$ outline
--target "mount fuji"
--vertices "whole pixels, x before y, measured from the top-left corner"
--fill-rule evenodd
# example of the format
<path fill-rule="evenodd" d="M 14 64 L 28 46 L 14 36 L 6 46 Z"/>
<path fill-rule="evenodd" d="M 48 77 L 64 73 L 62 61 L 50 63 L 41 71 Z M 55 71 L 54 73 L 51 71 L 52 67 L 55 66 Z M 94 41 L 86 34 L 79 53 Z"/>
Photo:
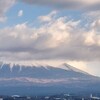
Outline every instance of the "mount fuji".
<path fill-rule="evenodd" d="M 28 66 L 22 65 L 22 66 L 18 64 L 13 64 L 13 65 L 5 63 L 1 63 L 0 66 L 0 94 L 3 95 L 37 95 L 54 94 L 70 92 L 71 93 L 100 93 L 100 78 L 89 74 L 83 71 L 71 66 L 67 64 L 66 63 L 61 65 L 60 67 L 56 67 L 48 65 L 36 65 Z"/>

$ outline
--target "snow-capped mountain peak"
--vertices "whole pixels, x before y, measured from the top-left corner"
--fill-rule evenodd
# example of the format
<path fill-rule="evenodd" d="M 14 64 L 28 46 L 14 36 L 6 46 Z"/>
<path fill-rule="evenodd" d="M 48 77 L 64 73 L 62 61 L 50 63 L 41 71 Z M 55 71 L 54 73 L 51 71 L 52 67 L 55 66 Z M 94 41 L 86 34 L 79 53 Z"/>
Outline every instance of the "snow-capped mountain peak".
<path fill-rule="evenodd" d="M 61 91 L 63 91 L 65 89 L 65 91 L 67 90 L 66 88 L 70 88 L 69 87 L 74 90 L 79 88 L 79 90 L 82 89 L 86 88 L 86 89 L 88 88 L 84 86 L 88 86 L 86 85 L 93 83 L 92 87 L 95 86 L 94 82 L 100 83 L 100 78 L 96 77 L 86 73 L 87 72 L 82 71 L 67 64 L 65 64 L 65 63 L 60 66 L 57 67 L 57 66 L 44 65 L 40 64 L 34 65 L 30 65 L 6 63 L 0 63 L 0 87 L 1 85 L 0 89 L 2 90 L 2 88 L 11 93 L 12 95 L 13 93 L 13 92 L 8 90 L 11 89 L 15 91 L 18 90 L 20 91 L 17 93 L 23 93 L 20 88 L 24 89 L 25 90 L 25 94 L 27 94 L 26 92 L 26 86 L 29 90 L 28 89 L 28 93 L 33 93 L 34 91 L 33 89 L 37 90 L 37 92 L 38 94 L 40 90 L 47 88 L 46 92 L 47 94 L 48 87 L 50 87 L 49 90 L 55 91 L 57 88 L 56 94 L 58 91 L 58 87 L 60 92 Z M 38 85 L 40 87 L 37 89 Z M 39 88 L 42 87 L 41 89 Z M 53 88 L 55 87 L 56 89 Z M 51 88 L 52 86 L 52 90 Z M 61 89 L 62 87 L 62 90 Z M 29 92 L 30 91 L 32 92 Z M 43 94 L 43 91 L 42 92 Z"/>
<path fill-rule="evenodd" d="M 66 63 L 62 63 L 64 64 L 60 65 L 60 68 L 71 71 L 78 72 L 85 74 L 86 74 L 90 75 L 88 73 L 77 68 L 70 65 Z"/>
<path fill-rule="evenodd" d="M 52 66 L 45 64 L 38 64 L 34 63 L 36 64 L 21 63 L 11 63 L 5 62 L 7 63 L 3 62 L 0 62 L 0 68 L 1 70 L 4 69 L 5 66 L 5 69 L 10 69 L 11 72 L 17 67 L 19 70 L 20 73 L 23 69 L 27 68 L 29 69 L 32 68 L 32 69 L 36 68 L 34 69 L 38 68 L 47 70 L 54 69 L 59 69 L 57 68 L 68 71 L 77 72 L 89 75 L 89 74 L 85 72 L 70 65 L 66 63 L 64 63 L 58 66 Z M 15 67 L 15 68 L 14 69 L 14 67 Z"/>

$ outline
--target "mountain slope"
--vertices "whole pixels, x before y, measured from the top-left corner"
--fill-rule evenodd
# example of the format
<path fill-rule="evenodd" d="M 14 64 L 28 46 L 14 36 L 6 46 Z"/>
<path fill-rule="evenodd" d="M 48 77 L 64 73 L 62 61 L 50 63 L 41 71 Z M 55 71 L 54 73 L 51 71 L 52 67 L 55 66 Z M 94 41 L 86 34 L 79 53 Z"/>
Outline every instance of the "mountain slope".
<path fill-rule="evenodd" d="M 73 91 L 73 92 L 77 90 L 78 91 L 98 91 L 100 87 L 99 82 L 100 84 L 100 78 L 93 76 L 85 72 L 71 66 L 67 64 L 65 64 L 61 65 L 61 68 L 59 68 L 51 66 L 41 66 L 43 65 L 35 66 L 37 65 L 29 66 L 21 66 L 17 64 L 15 64 L 11 66 L 11 64 L 8 64 L 2 63 L 0 69 L 0 90 L 2 90 L 2 92 L 0 93 L 7 94 L 24 94 L 25 95 L 29 94 L 33 94 L 38 93 L 36 94 L 54 93 L 58 93 L 62 92 Z M 44 90 L 40 92 L 40 89 Z M 27 91 L 31 91 L 29 92 L 27 93 Z M 9 91 L 9 93 L 7 92 Z M 10 92 L 9 90 L 10 89 Z"/>

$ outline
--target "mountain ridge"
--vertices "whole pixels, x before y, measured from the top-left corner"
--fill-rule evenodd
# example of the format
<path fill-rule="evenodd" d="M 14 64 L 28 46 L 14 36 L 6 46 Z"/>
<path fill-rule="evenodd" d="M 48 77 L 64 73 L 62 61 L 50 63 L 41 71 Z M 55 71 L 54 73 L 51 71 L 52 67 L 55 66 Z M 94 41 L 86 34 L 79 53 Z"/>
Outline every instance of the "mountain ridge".
<path fill-rule="evenodd" d="M 13 66 L 10 66 L 10 64 L 6 64 L 0 65 L 3 67 L 0 67 L 0 75 L 4 73 L 7 73 L 5 74 L 9 73 L 8 74 L 10 73 L 13 75 L 11 76 L 15 76 L 12 74 L 14 71 L 14 73 L 19 74 L 23 73 L 23 77 L 25 73 L 26 76 L 26 72 L 28 75 L 29 73 L 34 74 L 34 73 L 39 75 L 41 72 L 41 76 L 45 74 L 43 73 L 45 73 L 47 77 L 47 74 L 52 74 L 50 75 L 54 74 L 58 74 L 60 77 L 60 73 L 62 76 L 62 74 L 66 75 L 67 72 L 67 75 L 73 73 L 74 73 L 74 76 L 77 72 L 77 74 L 81 74 L 80 73 L 84 75 L 91 75 L 83 71 L 73 67 L 69 65 L 64 63 L 64 64 L 61 65 L 64 67 L 55 67 L 48 65 L 43 66 L 45 65 L 41 65 L 37 66 L 39 65 L 27 66 L 23 65 L 21 66 L 17 64 L 13 64 Z M 10 75 L 6 75 L 8 76 Z"/>
<path fill-rule="evenodd" d="M 79 91 L 89 91 L 91 90 L 95 91 L 99 91 L 100 85 L 100 78 L 89 74 L 74 67 L 64 63 L 61 67 L 63 66 L 63 68 L 59 68 L 48 65 L 44 66 L 42 65 L 38 66 L 34 65 L 33 67 L 31 66 L 21 66 L 17 64 L 13 64 L 12 68 L 10 65 L 11 64 L 4 64 L 3 62 L 3 66 L 1 63 L 0 72 L 0 91 L 1 89 L 4 93 L 4 94 L 8 93 L 9 94 L 22 94 L 27 95 L 27 88 L 29 92 L 30 91 L 28 94 L 32 94 L 37 93 L 37 94 L 50 93 L 57 93 L 71 91 L 75 92 L 76 90 Z M 13 89 L 9 92 L 9 93 L 5 91 L 9 91 L 9 88 Z M 41 88 L 44 91 L 39 92 Z M 12 92 L 13 91 L 15 91 L 15 92 Z M 1 91 L 0 93 L 2 93 Z M 57 91 L 58 90 L 60 91 Z"/>
<path fill-rule="evenodd" d="M 78 72 L 82 72 L 86 74 L 89 74 L 86 72 L 81 70 L 70 65 L 66 63 L 64 63 L 58 66 L 55 66 L 47 64 L 32 64 L 28 65 L 24 64 L 12 63 L 6 63 L 8 62 L 5 63 L 1 62 L 0 67 L 1 70 L 3 66 L 7 65 L 8 69 L 9 67 L 12 72 L 13 67 L 18 66 L 20 69 L 20 71 L 22 67 L 42 67 L 46 69 L 49 69 L 49 67 L 58 68 L 66 70 L 72 70 Z"/>

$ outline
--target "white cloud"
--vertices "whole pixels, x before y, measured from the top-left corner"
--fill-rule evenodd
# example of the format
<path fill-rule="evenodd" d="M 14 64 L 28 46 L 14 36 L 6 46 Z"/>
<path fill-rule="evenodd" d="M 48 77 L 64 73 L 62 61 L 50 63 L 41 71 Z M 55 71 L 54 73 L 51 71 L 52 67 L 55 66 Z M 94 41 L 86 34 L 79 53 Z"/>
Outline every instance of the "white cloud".
<path fill-rule="evenodd" d="M 95 44 L 94 33 L 92 32 L 90 32 L 86 34 L 85 37 L 85 41 L 84 41 L 86 45 L 94 45 Z"/>
<path fill-rule="evenodd" d="M 79 61 L 67 61 L 68 64 L 73 66 L 81 70 L 88 72 L 88 69 L 87 62 Z M 89 72 L 90 72 L 90 71 L 89 70 Z"/>
<path fill-rule="evenodd" d="M 23 10 L 20 10 L 18 13 L 18 17 L 22 17 L 23 15 Z"/>
<path fill-rule="evenodd" d="M 45 16 L 39 16 L 38 19 L 42 22 L 48 22 L 53 20 L 57 13 L 57 11 L 54 11 L 49 14 Z"/>
<path fill-rule="evenodd" d="M 88 31 L 84 34 L 85 38 L 85 44 L 89 45 L 92 46 L 90 45 L 95 45 L 100 46 L 100 18 L 98 14 L 98 11 L 95 16 L 95 13 L 94 16 L 91 12 L 90 15 L 88 12 L 88 16 L 91 17 L 88 27 L 89 27 L 89 31 Z"/>
<path fill-rule="evenodd" d="M 72 19 L 68 19 L 67 17 L 61 17 L 55 18 L 54 16 L 50 16 L 51 20 L 45 22 L 44 24 L 45 20 L 41 21 L 42 24 L 39 24 L 37 28 L 36 26 L 31 27 L 26 23 L 16 25 L 12 27 L 8 27 L 3 29 L 0 29 L 0 59 L 13 60 L 44 60 L 53 59 L 58 60 L 56 59 L 65 60 L 74 60 L 81 61 L 96 60 L 100 60 L 100 35 L 98 34 L 99 24 L 100 23 L 92 21 L 88 27 L 88 30 L 84 28 L 80 27 L 81 26 L 80 24 L 82 20 L 81 21 L 79 20 L 76 21 Z M 37 21 L 40 22 L 41 19 Z M 49 16 L 51 14 L 50 12 Z"/>
<path fill-rule="evenodd" d="M 14 6 L 15 0 L 0 0 L 0 22 L 4 22 L 7 18 L 6 18 L 5 14 L 9 9 L 13 4 Z"/>
<path fill-rule="evenodd" d="M 4 22 L 8 19 L 7 18 L 6 16 L 2 16 L 1 18 L 0 16 L 0 22 Z"/>

